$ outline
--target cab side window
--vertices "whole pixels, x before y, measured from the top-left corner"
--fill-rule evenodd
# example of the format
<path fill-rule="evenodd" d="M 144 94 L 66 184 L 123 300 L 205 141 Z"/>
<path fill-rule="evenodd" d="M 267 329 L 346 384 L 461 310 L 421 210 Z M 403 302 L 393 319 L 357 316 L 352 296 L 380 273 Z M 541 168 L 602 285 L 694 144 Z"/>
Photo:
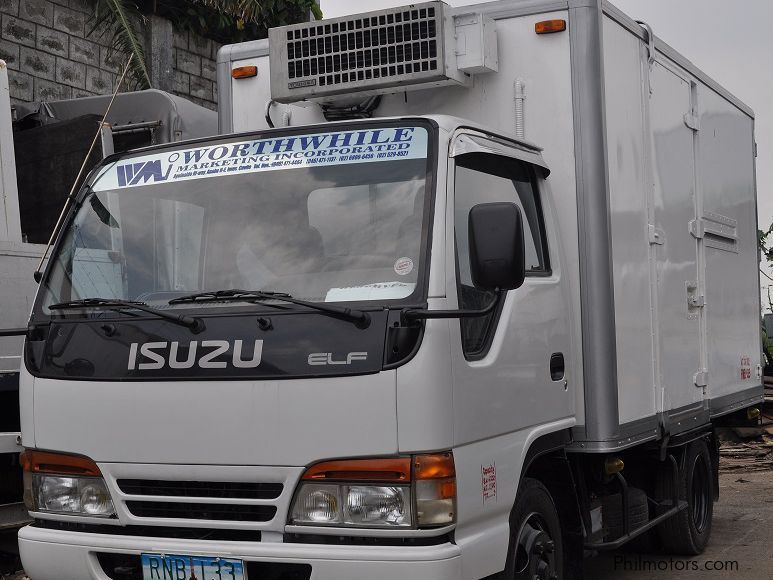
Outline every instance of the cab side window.
<path fill-rule="evenodd" d="M 532 168 L 527 164 L 512 158 L 484 153 L 469 153 L 455 157 L 455 233 L 459 306 L 463 309 L 481 309 L 500 297 L 494 292 L 478 289 L 473 286 L 470 273 L 468 237 L 468 218 L 470 210 L 474 205 L 491 202 L 513 202 L 521 209 L 523 220 L 527 276 L 549 273 L 548 253 L 545 238 L 543 220 Z M 469 359 L 481 358 L 487 350 L 498 318 L 498 308 L 486 316 L 460 319 L 464 355 Z"/>

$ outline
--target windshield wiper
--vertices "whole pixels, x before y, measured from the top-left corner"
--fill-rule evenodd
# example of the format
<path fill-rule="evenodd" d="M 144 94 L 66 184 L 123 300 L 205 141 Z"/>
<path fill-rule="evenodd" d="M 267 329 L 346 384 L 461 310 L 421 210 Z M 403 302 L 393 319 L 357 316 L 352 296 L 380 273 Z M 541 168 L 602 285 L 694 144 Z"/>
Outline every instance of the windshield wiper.
<path fill-rule="evenodd" d="M 169 304 L 176 304 L 215 301 L 244 301 L 249 302 L 271 300 L 286 302 L 306 307 L 333 315 L 354 322 L 358 328 L 367 328 L 370 324 L 371 317 L 368 313 L 360 310 L 346 307 L 338 307 L 316 302 L 311 302 L 295 299 L 290 294 L 281 292 L 258 291 L 235 289 L 222 290 L 197 293 L 172 299 Z"/>
<path fill-rule="evenodd" d="M 176 324 L 190 328 L 192 331 L 198 333 L 205 329 L 203 321 L 199 318 L 183 315 L 174 314 L 155 309 L 148 306 L 143 302 L 101 298 L 86 298 L 82 299 L 59 303 L 48 306 L 49 310 L 60 310 L 84 308 L 91 308 L 120 311 L 135 309 L 151 314 Z"/>

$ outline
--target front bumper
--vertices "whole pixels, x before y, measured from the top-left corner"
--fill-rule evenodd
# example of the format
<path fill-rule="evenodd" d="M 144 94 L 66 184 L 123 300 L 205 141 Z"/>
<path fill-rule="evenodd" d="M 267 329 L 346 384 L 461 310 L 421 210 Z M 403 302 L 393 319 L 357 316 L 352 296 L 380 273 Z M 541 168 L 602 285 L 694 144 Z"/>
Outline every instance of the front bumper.
<path fill-rule="evenodd" d="M 312 566 L 309 580 L 392 580 L 397 577 L 401 580 L 452 580 L 461 578 L 461 560 L 458 546 L 448 543 L 430 546 L 405 547 L 401 546 L 352 546 L 259 542 L 219 542 L 137 537 L 65 531 L 28 526 L 19 530 L 19 549 L 25 571 L 32 580 L 112 580 L 99 563 L 98 554 L 108 553 L 138 555 L 143 552 L 192 555 L 197 554 L 243 559 L 246 565 L 250 562 L 305 564 Z"/>

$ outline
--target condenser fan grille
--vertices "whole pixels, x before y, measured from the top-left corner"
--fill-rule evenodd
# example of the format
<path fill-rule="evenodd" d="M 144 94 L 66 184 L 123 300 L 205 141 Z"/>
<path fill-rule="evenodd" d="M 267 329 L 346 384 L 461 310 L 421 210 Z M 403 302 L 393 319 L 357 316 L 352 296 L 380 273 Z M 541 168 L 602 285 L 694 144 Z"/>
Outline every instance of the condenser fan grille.
<path fill-rule="evenodd" d="M 435 7 L 422 8 L 370 16 L 287 31 L 288 78 L 291 82 L 315 80 L 318 86 L 342 85 L 347 83 L 438 70 L 438 25 Z"/>
<path fill-rule="evenodd" d="M 270 30 L 270 37 L 273 99 L 290 101 L 295 96 L 307 97 L 340 94 L 358 90 L 380 89 L 434 82 L 465 82 L 460 73 L 449 79 L 444 56 L 444 6 L 442 2 L 428 2 L 406 7 L 388 9 L 325 21 L 299 24 Z"/>

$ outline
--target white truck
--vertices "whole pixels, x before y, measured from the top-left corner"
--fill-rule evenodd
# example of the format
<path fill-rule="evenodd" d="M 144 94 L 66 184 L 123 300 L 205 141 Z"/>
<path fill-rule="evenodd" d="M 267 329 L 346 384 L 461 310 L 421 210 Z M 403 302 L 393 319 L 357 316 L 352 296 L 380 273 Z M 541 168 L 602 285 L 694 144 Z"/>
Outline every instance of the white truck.
<path fill-rule="evenodd" d="M 21 381 L 23 463 L 32 524 L 19 532 L 21 560 L 32 579 L 243 580 L 580 578 L 584 552 L 615 548 L 633 539 L 672 553 L 699 554 L 708 542 L 718 486 L 717 424 L 753 422 L 761 397 L 754 121 L 751 110 L 634 20 L 600 0 L 506 0 L 462 8 L 430 2 L 272 29 L 268 40 L 224 47 L 219 53 L 220 137 L 157 146 L 107 158 L 90 176 L 54 245 L 29 322 Z"/>

